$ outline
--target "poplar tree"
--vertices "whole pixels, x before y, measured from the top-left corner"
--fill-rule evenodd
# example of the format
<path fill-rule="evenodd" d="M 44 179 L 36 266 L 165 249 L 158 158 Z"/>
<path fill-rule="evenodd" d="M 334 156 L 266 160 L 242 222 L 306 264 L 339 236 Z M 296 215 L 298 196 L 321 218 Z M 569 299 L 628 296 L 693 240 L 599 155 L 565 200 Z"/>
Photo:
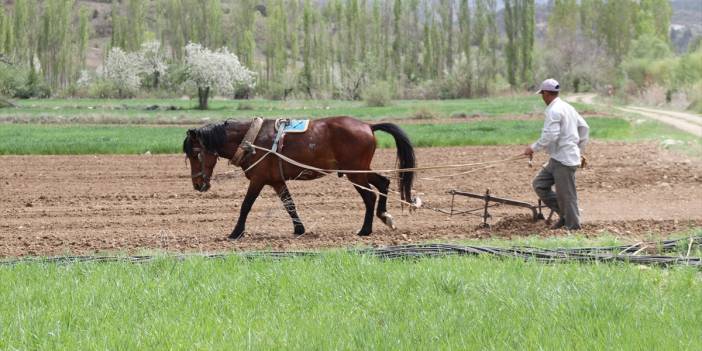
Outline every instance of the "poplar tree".
<path fill-rule="evenodd" d="M 88 49 L 88 45 L 90 33 L 89 11 L 85 6 L 81 6 L 79 13 L 78 30 L 76 31 L 77 39 L 76 38 L 78 53 L 78 68 L 80 69 L 84 68 L 86 61 L 86 54 Z"/>
<path fill-rule="evenodd" d="M 519 85 L 530 82 L 531 78 L 533 42 L 534 12 L 534 7 L 533 0 L 505 0 L 504 4 L 505 8 L 504 13 L 505 31 L 507 38 L 507 43 L 505 47 L 506 66 L 508 81 L 511 87 L 515 88 Z"/>
<path fill-rule="evenodd" d="M 6 53 L 5 49 L 6 31 L 6 23 L 8 20 L 8 18 L 5 13 L 4 7 L 0 6 L 0 54 L 2 53 Z"/>
<path fill-rule="evenodd" d="M 521 42 L 520 49 L 521 63 L 520 67 L 521 79 L 521 83 L 527 85 L 526 89 L 533 83 L 533 56 L 534 38 L 535 16 L 535 0 L 520 0 L 521 4 L 521 11 L 523 15 L 521 33 Z"/>
<path fill-rule="evenodd" d="M 303 18 L 302 22 L 303 30 L 303 36 L 302 57 L 303 65 L 301 75 L 301 88 L 311 99 L 313 86 L 312 67 L 312 52 L 313 48 L 312 45 L 313 41 L 312 20 L 313 22 L 311 6 L 309 2 L 311 0 L 305 0 L 303 7 Z"/>
<path fill-rule="evenodd" d="M 636 17 L 636 33 L 637 37 L 644 35 L 649 35 L 657 38 L 667 43 L 669 40 L 668 33 L 670 25 L 670 21 L 672 14 L 672 10 L 669 1 L 665 0 L 640 0 Z"/>
<path fill-rule="evenodd" d="M 128 0 L 127 4 L 126 23 L 127 28 L 124 31 L 126 36 L 124 49 L 131 51 L 137 51 L 140 47 L 144 40 L 144 35 L 146 30 L 145 21 L 145 10 L 143 0 Z"/>
<path fill-rule="evenodd" d="M 453 2 L 452 0 L 441 0 L 442 20 L 442 27 L 445 34 L 446 32 L 445 47 L 444 51 L 445 59 L 445 66 L 448 72 L 453 68 L 454 47 L 453 49 L 454 43 L 453 18 L 454 17 Z"/>
<path fill-rule="evenodd" d="M 29 40 L 28 35 L 30 31 L 29 24 L 29 13 L 30 7 L 29 0 L 16 0 L 15 5 L 13 19 L 13 29 L 14 37 L 13 54 L 18 60 L 29 64 L 31 59 L 29 56 Z"/>
<path fill-rule="evenodd" d="M 421 38 L 422 38 L 420 26 L 419 0 L 410 0 L 408 12 L 408 21 L 410 22 L 406 30 L 407 36 L 405 54 L 406 55 L 404 67 L 406 77 L 411 81 L 417 80 L 420 73 L 419 71 L 421 48 Z"/>
<path fill-rule="evenodd" d="M 618 0 L 616 1 L 608 0 L 604 6 L 604 11 L 600 14 L 598 27 L 600 31 L 610 55 L 615 60 L 615 66 L 619 66 L 629 50 L 632 40 L 635 36 L 635 23 L 638 4 L 636 0 Z"/>
<path fill-rule="evenodd" d="M 472 94 L 472 69 L 471 46 L 471 14 L 468 0 L 461 0 L 460 2 L 458 15 L 460 36 L 459 37 L 459 49 L 462 53 L 465 59 L 465 63 L 466 65 L 464 74 L 466 75 L 466 93 L 469 98 Z"/>
<path fill-rule="evenodd" d="M 394 0 L 393 9 L 393 34 L 394 36 L 392 46 L 392 59 L 394 71 L 395 72 L 394 76 L 398 76 L 401 71 L 402 63 L 402 47 L 403 43 L 401 23 L 402 13 L 402 5 L 401 0 Z"/>
<path fill-rule="evenodd" d="M 488 90 L 488 83 L 492 76 L 493 67 L 496 63 L 491 57 L 491 34 L 489 34 L 491 25 L 490 14 L 490 0 L 476 0 L 475 15 L 475 19 L 473 29 L 475 42 L 478 46 L 478 50 L 476 58 L 476 67 L 477 79 L 476 86 L 478 94 L 483 95 L 487 94 Z"/>
<path fill-rule="evenodd" d="M 53 88 L 66 87 L 70 79 L 74 78 L 76 69 L 74 65 L 75 50 L 72 45 L 71 26 L 72 18 L 71 13 L 72 5 L 72 1 L 64 0 L 47 0 L 45 3 L 45 8 L 40 20 L 42 29 L 39 35 L 37 52 L 45 78 Z"/>
<path fill-rule="evenodd" d="M 504 11 L 505 31 L 507 38 L 507 43 L 505 48 L 505 52 L 507 67 L 507 78 L 509 83 L 512 88 L 516 87 L 517 83 L 516 78 L 517 74 L 517 45 L 519 24 L 518 21 L 517 6 L 514 2 L 514 0 L 504 0 Z"/>
<path fill-rule="evenodd" d="M 432 54 L 433 47 L 431 23 L 429 18 L 425 18 L 424 28 L 423 33 L 423 55 L 422 66 L 424 71 L 423 74 L 425 79 L 430 79 L 434 78 L 434 71 L 433 52 Z"/>

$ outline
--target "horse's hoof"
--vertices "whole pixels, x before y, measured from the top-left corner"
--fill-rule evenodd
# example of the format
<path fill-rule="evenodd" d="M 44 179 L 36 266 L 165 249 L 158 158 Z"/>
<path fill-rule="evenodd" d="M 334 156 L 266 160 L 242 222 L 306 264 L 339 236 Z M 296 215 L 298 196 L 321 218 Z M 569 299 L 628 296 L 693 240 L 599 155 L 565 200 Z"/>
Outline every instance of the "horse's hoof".
<path fill-rule="evenodd" d="M 383 222 L 385 224 L 392 229 L 395 230 L 397 229 L 396 225 L 394 224 L 394 220 L 392 216 L 388 213 L 386 212 L 384 213 L 383 213 L 379 216 Z"/>
<path fill-rule="evenodd" d="M 357 232 L 358 237 L 359 236 L 369 236 L 372 232 L 372 230 L 366 230 L 362 229 Z"/>
<path fill-rule="evenodd" d="M 236 241 L 242 238 L 244 234 L 243 230 L 242 232 L 238 233 L 234 233 L 234 232 L 229 235 L 227 239 L 230 241 Z"/>
<path fill-rule="evenodd" d="M 301 226 L 295 226 L 294 231 L 294 235 L 299 236 L 304 234 L 305 233 L 305 229 L 304 226 L 300 225 Z"/>

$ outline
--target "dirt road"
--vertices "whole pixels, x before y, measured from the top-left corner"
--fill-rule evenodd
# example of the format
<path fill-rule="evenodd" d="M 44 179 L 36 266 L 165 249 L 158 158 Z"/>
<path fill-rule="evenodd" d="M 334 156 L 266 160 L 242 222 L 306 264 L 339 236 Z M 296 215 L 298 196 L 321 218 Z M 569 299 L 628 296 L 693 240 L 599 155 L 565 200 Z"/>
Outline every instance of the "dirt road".
<path fill-rule="evenodd" d="M 410 214 L 402 211 L 397 202 L 390 200 L 390 210 L 400 228 L 393 232 L 376 219 L 373 235 L 364 239 L 356 236 L 362 220 L 362 201 L 345 178 L 330 177 L 310 182 L 289 182 L 290 190 L 309 233 L 299 238 L 293 238 L 291 222 L 272 189 L 267 189 L 254 205 L 244 239 L 234 243 L 225 240 L 235 221 L 248 182 L 240 173 L 222 162 L 217 167 L 212 191 L 202 194 L 192 189 L 189 171 L 181 155 L 143 156 L 0 156 L 0 195 L 0 256 L 82 254 L 104 251 L 134 253 L 156 251 L 213 251 L 267 249 L 281 250 L 394 244 L 434 240 L 446 241 L 493 236 L 507 237 L 539 233 L 543 235 L 566 235 L 565 231 L 548 231 L 543 223 L 530 223 L 525 209 L 502 207 L 493 209 L 493 230 L 478 230 L 479 218 L 447 215 L 425 209 Z M 702 162 L 661 150 L 654 144 L 594 143 L 587 150 L 593 167 L 578 172 L 578 183 L 586 235 L 598 235 L 604 232 L 633 237 L 666 236 L 671 232 L 702 225 Z M 481 192 L 488 188 L 496 195 L 536 202 L 529 184 L 539 168 L 528 168 L 526 162 L 516 162 L 454 179 L 438 181 L 419 180 L 414 188 L 428 207 L 449 208 L 450 198 L 445 191 L 452 189 Z M 418 149 L 419 164 L 432 165 L 505 159 L 521 151 L 521 147 L 464 147 Z M 395 160 L 394 150 L 378 150 L 374 168 L 393 168 Z M 463 208 L 480 207 L 480 202 L 459 199 L 456 204 Z M 542 153 L 534 164 L 546 161 Z M 441 174 L 434 172 L 418 175 L 424 177 Z"/>
<path fill-rule="evenodd" d="M 696 136 L 702 138 L 702 116 L 693 113 L 687 112 L 665 110 L 643 107 L 628 105 L 630 106 L 618 107 L 622 111 L 630 113 L 635 113 L 667 124 Z M 594 100 L 597 95 L 590 93 L 585 94 L 576 94 L 565 97 L 566 101 L 577 102 L 588 104 L 597 104 Z"/>

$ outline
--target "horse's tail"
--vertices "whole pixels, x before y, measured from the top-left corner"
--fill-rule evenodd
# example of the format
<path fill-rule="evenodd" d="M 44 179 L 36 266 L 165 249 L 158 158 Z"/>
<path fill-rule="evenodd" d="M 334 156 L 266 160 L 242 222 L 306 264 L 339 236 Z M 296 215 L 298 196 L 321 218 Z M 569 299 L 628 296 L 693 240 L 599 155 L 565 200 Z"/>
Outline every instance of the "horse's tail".
<path fill-rule="evenodd" d="M 399 161 L 399 166 L 403 169 L 416 167 L 415 153 L 409 138 L 401 128 L 394 124 L 390 123 L 381 123 L 372 125 L 371 126 L 372 131 L 380 130 L 392 135 L 394 137 L 397 149 L 397 154 Z M 399 186 L 402 200 L 412 202 L 411 191 L 414 178 L 414 171 L 408 171 L 399 173 Z"/>

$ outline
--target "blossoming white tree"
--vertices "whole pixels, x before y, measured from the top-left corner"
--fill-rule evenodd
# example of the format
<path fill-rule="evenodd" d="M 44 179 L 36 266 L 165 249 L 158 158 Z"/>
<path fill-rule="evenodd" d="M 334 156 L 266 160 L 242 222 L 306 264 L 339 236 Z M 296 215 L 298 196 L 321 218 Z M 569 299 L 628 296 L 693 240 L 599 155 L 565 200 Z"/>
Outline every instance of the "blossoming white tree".
<path fill-rule="evenodd" d="M 255 74 L 240 63 L 236 55 L 229 52 L 227 48 L 221 48 L 215 51 L 212 51 L 196 43 L 189 43 L 185 48 L 185 57 L 186 73 L 189 81 L 193 82 L 198 87 L 199 109 L 207 109 L 209 94 L 213 90 L 223 94 L 232 94 L 237 86 L 245 86 L 250 87 L 254 85 L 254 80 Z"/>
<path fill-rule="evenodd" d="M 141 65 L 139 55 L 135 53 L 127 53 L 118 47 L 113 47 L 108 54 L 104 66 L 104 78 L 114 83 L 120 97 L 124 97 L 129 92 L 135 91 L 140 85 L 141 81 L 140 77 L 141 69 Z"/>
<path fill-rule="evenodd" d="M 156 41 L 148 41 L 150 42 L 143 43 L 139 52 L 139 62 L 141 65 L 141 72 L 148 76 L 152 76 L 153 88 L 158 88 L 160 80 L 165 74 L 167 68 L 165 56 L 161 48 L 160 42 Z"/>

